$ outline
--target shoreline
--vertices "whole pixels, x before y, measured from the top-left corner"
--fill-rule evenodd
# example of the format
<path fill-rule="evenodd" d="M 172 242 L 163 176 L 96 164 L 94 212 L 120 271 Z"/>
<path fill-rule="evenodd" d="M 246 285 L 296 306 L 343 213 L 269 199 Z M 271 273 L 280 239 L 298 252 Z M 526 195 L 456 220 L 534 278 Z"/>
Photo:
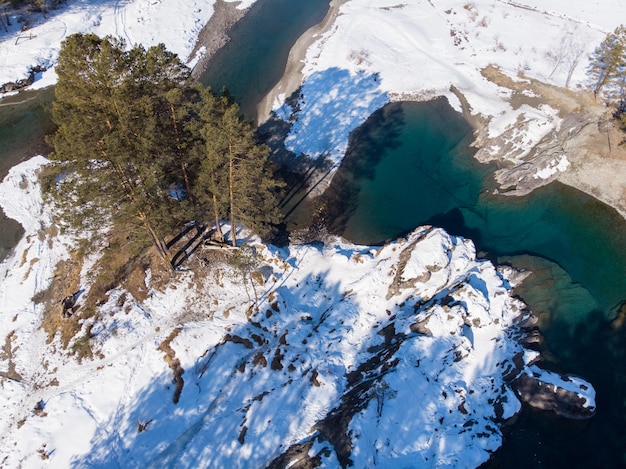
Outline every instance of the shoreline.
<path fill-rule="evenodd" d="M 223 0 L 216 0 L 213 14 L 207 23 L 201 30 L 198 36 L 194 48 L 187 60 L 193 60 L 197 54 L 201 54 L 197 62 L 192 69 L 192 77 L 197 80 L 206 69 L 208 63 L 218 50 L 228 43 L 230 39 L 228 33 L 233 26 L 246 15 L 250 8 L 240 9 L 237 6 L 242 2 L 226 2 Z"/>
<path fill-rule="evenodd" d="M 502 169 L 494 174 L 499 186 L 504 189 L 502 193 L 511 196 L 522 196 L 552 182 L 557 181 L 581 191 L 616 210 L 626 220 L 626 148 L 616 143 L 621 136 L 614 130 L 613 138 L 614 144 L 610 156 L 603 146 L 607 138 L 594 128 L 602 106 L 591 102 L 582 92 L 561 88 L 534 80 L 530 80 L 530 87 L 542 95 L 542 101 L 560 112 L 562 116 L 580 114 L 580 125 L 584 132 L 571 138 L 569 148 L 563 148 L 563 152 L 568 158 L 570 164 L 566 170 L 554 173 L 548 178 L 539 178 L 538 173 L 551 163 L 551 158 L 544 156 L 542 161 L 531 161 L 535 171 L 525 175 L 525 181 L 519 181 L 519 186 L 510 183 L 519 176 L 514 170 L 524 168 L 530 161 L 514 162 L 512 168 Z M 326 17 L 317 25 L 309 29 L 299 38 L 290 51 L 285 71 L 280 81 L 263 98 L 256 107 L 259 125 L 270 119 L 273 106 L 277 99 L 291 95 L 302 85 L 304 62 L 309 47 L 331 28 L 340 12 L 340 8 L 348 0 L 332 0 Z M 486 156 L 486 148 L 490 145 L 486 138 L 489 116 L 471 113 L 471 105 L 465 98 L 462 91 L 453 86 L 451 91 L 462 103 L 464 117 L 474 129 L 478 161 L 493 161 L 503 164 L 505 168 L 513 162 L 502 156 Z M 507 90 L 508 80 L 498 73 L 494 74 L 492 68 L 489 80 Z M 530 150 L 531 155 L 540 150 L 543 141 Z M 405 100 L 421 100 L 410 94 Z"/>
<path fill-rule="evenodd" d="M 318 38 L 332 27 L 339 13 L 340 7 L 349 0 L 330 0 L 329 9 L 323 20 L 318 24 L 310 28 L 303 34 L 298 39 L 291 49 L 288 58 L 284 73 L 279 81 L 263 98 L 257 105 L 257 119 L 260 126 L 270 118 L 274 103 L 281 95 L 288 96 L 295 92 L 302 85 L 303 79 L 302 71 L 304 67 L 304 59 L 309 48 Z"/>

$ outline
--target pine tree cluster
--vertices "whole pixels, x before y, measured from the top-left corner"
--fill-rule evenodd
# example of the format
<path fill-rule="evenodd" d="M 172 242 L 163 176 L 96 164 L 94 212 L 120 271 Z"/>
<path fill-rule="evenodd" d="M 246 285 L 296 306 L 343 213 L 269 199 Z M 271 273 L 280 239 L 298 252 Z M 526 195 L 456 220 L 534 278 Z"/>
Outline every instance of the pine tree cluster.
<path fill-rule="evenodd" d="M 140 45 L 127 49 L 123 41 L 111 37 L 101 38 L 93 34 L 74 34 L 63 42 L 56 68 L 58 77 L 52 109 L 52 117 L 58 129 L 48 138 L 54 149 L 51 158 L 59 163 L 64 176 L 54 187 L 74 226 L 97 226 L 105 220 L 142 228 L 137 232 L 146 236 L 164 259 L 170 260 L 164 237 L 171 236 L 185 222 L 214 220 L 221 237 L 220 223 L 224 218 L 231 222 L 231 243 L 236 246 L 235 226 L 240 222 L 263 235 L 280 221 L 277 199 L 282 183 L 275 177 L 268 147 L 258 142 L 255 127 L 240 116 L 239 107 L 228 96 L 215 94 L 212 90 L 194 82 L 189 69 L 162 44 L 146 49 Z"/>
<path fill-rule="evenodd" d="M 590 58 L 588 73 L 592 81 L 592 88 L 596 99 L 600 96 L 606 99 L 607 103 L 616 109 L 615 117 L 622 122 L 622 126 L 626 128 L 626 28 L 621 24 L 613 32 L 609 33 L 593 53 Z"/>

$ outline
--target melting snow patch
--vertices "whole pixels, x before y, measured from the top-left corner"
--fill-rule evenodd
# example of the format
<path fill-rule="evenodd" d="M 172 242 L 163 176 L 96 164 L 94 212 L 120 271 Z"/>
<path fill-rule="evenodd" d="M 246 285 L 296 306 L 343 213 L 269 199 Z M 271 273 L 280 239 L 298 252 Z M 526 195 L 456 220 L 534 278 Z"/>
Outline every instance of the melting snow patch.
<path fill-rule="evenodd" d="M 566 155 L 563 155 L 559 158 L 551 161 L 548 166 L 538 171 L 534 176 L 535 179 L 547 179 L 551 177 L 559 172 L 564 172 L 569 168 L 570 164 L 569 160 L 567 159 Z"/>

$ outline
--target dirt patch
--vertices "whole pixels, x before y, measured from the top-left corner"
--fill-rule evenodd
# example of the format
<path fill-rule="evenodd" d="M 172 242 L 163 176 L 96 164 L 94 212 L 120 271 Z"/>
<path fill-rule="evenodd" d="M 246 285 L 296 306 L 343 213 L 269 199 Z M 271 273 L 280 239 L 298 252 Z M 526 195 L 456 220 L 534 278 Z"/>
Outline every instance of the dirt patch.
<path fill-rule="evenodd" d="M 579 189 L 613 207 L 626 219 L 626 134 L 615 126 L 611 118 L 612 110 L 603 103 L 595 101 L 591 92 L 583 90 L 573 90 L 547 84 L 522 75 L 514 79 L 506 75 L 497 67 L 489 66 L 482 70 L 483 76 L 497 85 L 513 91 L 509 101 L 514 110 L 524 105 L 536 108 L 545 104 L 556 110 L 563 121 L 558 129 L 548 135 L 520 161 L 514 148 L 506 148 L 506 134 L 502 142 L 488 137 L 488 119 L 483 116 L 478 120 L 467 104 L 463 106 L 465 115 L 476 128 L 476 146 L 480 148 L 475 157 L 481 161 L 502 160 L 513 163 L 513 167 L 499 170 L 496 177 L 501 186 L 509 191 L 508 195 L 522 195 L 550 182 L 556 180 Z M 537 170 L 541 169 L 563 155 L 567 156 L 569 167 L 545 179 L 536 177 Z M 494 144 L 502 149 L 498 155 L 490 155 L 486 149 Z M 524 123 L 520 122 L 518 132 L 524 132 Z"/>
<path fill-rule="evenodd" d="M 181 365 L 179 360 L 176 356 L 175 350 L 171 348 L 171 343 L 183 329 L 177 326 L 159 346 L 158 350 L 163 351 L 165 354 L 163 358 L 172 370 L 173 376 L 173 381 L 175 384 L 175 388 L 173 396 L 173 403 L 178 404 L 184 385 L 184 381 L 182 377 L 184 370 Z"/>
<path fill-rule="evenodd" d="M 70 253 L 70 258 L 57 263 L 51 283 L 47 289 L 37 292 L 32 299 L 36 303 L 45 305 L 41 326 L 48 336 L 48 344 L 57 336 L 60 340 L 61 345 L 65 350 L 71 343 L 71 351 L 79 360 L 92 357 L 89 329 L 82 337 L 75 337 L 83 330 L 82 321 L 97 314 L 97 307 L 108 300 L 108 291 L 119 286 L 127 290 L 139 302 L 147 299 L 146 272 L 148 268 L 152 273 L 152 283 L 158 286 L 165 286 L 171 279 L 171 270 L 163 266 L 150 247 L 141 249 L 129 242 L 128 232 L 122 230 L 112 230 L 115 234 L 109 237 L 107 247 L 103 249 L 101 257 L 92 270 L 92 283 L 87 291 L 82 289 L 86 287 L 80 284 L 84 258 L 89 254 L 88 247 L 96 243 L 92 241 L 84 240 L 78 249 Z M 63 317 L 62 299 L 69 295 L 74 295 L 75 303 L 71 311 L 72 315 L 68 318 Z"/>
<path fill-rule="evenodd" d="M 5 342 L 0 352 L 0 360 L 6 361 L 8 365 L 7 371 L 0 371 L 0 377 L 8 379 L 21 382 L 23 378 L 16 370 L 15 364 L 13 360 L 14 356 L 13 341 L 18 338 L 14 331 L 12 331 L 5 337 Z"/>
<path fill-rule="evenodd" d="M 33 298 L 34 303 L 41 303 L 45 304 L 41 326 L 47 335 L 49 344 L 58 335 L 63 347 L 67 348 L 68 344 L 82 328 L 75 319 L 62 317 L 63 310 L 62 301 L 66 296 L 74 294 L 80 290 L 80 273 L 82 268 L 83 258 L 79 252 L 75 251 L 70 254 L 70 259 L 60 261 L 55 268 L 53 279 L 48 288 L 37 293 Z M 78 302 L 73 308 L 73 313 L 77 313 L 79 309 Z"/>
<path fill-rule="evenodd" d="M 387 291 L 386 298 L 388 300 L 394 296 L 399 294 L 402 290 L 414 288 L 417 283 L 420 283 L 428 280 L 430 275 L 428 272 L 428 277 L 403 280 L 405 267 L 410 259 L 414 249 L 417 244 L 428 236 L 432 231 L 432 229 L 427 229 L 414 241 L 402 248 L 402 251 L 398 258 L 398 266 L 394 278 Z"/>

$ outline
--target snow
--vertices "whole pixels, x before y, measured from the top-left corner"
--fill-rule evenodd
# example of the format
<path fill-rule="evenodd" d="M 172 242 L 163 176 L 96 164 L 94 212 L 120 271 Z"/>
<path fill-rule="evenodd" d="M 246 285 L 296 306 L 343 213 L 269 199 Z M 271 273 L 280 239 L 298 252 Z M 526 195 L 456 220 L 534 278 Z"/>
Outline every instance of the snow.
<path fill-rule="evenodd" d="M 406 464 L 466 467 L 480 466 L 503 441 L 497 422 L 517 414 L 521 405 L 503 379 L 515 354 L 522 351 L 515 322 L 524 306 L 509 294 L 508 280 L 489 262 L 477 259 L 472 242 L 426 226 L 382 248 L 356 246 L 337 239 L 322 245 L 290 245 L 281 249 L 251 240 L 262 266 L 263 281 L 257 285 L 259 304 L 249 304 L 240 276 L 221 264 L 205 279 L 184 271 L 165 291 L 155 290 L 147 279 L 148 298 L 142 303 L 120 288 L 112 290 L 90 323 L 94 358 L 80 363 L 65 351 L 57 338 L 48 344 L 38 326 L 45 308 L 30 299 L 51 281 L 53 260 L 64 258 L 74 244 L 68 234 L 51 240 L 37 232 L 50 232 L 50 206 L 42 203 L 36 178 L 37 168 L 48 161 L 38 156 L 13 168 L 0 187 L 4 209 L 23 223 L 27 233 L 14 254 L 2 264 L 2 335 L 11 337 L 12 362 L 21 379 L 3 379 L 0 394 L 3 412 L 1 458 L 7 466 L 244 467 L 263 467 L 291 446 L 311 444 L 311 454 L 322 452 L 324 463 L 334 468 L 344 455 L 334 452 L 324 420 L 338 414 L 353 448 L 350 457 L 356 467 L 388 467 Z M 164 358 L 166 341 L 182 367 L 184 384 L 178 404 L 173 403 L 172 371 Z M 89 285 L 85 271 L 80 286 Z M 32 262 L 36 250 L 43 261 Z M 351 404 L 340 412 L 342 402 Z"/>
<path fill-rule="evenodd" d="M 534 176 L 536 178 L 546 179 L 550 177 L 558 172 L 562 172 L 568 169 L 570 165 L 566 155 L 562 155 L 559 159 L 552 160 L 548 166 L 541 170 L 537 172 Z"/>
<path fill-rule="evenodd" d="M 345 69 L 334 67 L 323 71 L 313 73 L 303 84 L 301 92 L 302 97 L 293 110 L 287 103 L 275 111 L 286 120 L 295 119 L 289 135 L 285 141 L 285 147 L 300 156 L 302 153 L 313 159 L 324 157 L 336 163 L 340 162 L 347 149 L 348 138 L 351 130 L 358 127 L 375 111 L 388 102 L 388 97 L 379 87 L 377 76 L 360 72 L 352 73 Z"/>
<path fill-rule="evenodd" d="M 213 14 L 215 0 L 193 0 L 189 1 L 173 0 L 117 0 L 113 2 L 106 0 L 69 0 L 59 9 L 50 11 L 45 18 L 41 15 L 31 15 L 28 29 L 24 31 L 19 30 L 24 26 L 16 14 L 9 15 L 11 24 L 7 32 L 0 34 L 0 85 L 26 78 L 32 68 L 39 66 L 48 70 L 38 76 L 33 89 L 49 86 L 57 82 L 54 68 L 62 40 L 73 33 L 94 33 L 100 36 L 112 35 L 121 38 L 129 45 L 142 44 L 147 47 L 163 42 L 169 50 L 179 55 L 184 62 L 189 59 L 200 31 Z M 255 0 L 224 0 L 229 3 L 237 1 L 237 8 L 244 9 L 252 5 Z"/>
<path fill-rule="evenodd" d="M 520 351 L 527 371 L 582 395 L 590 408 L 596 405 L 592 386 L 576 377 L 565 380 L 531 365 L 538 356 L 518 344 L 515 320 L 525 307 L 510 295 L 508 278 L 490 263 L 477 259 L 473 243 L 430 227 L 420 227 L 406 237 L 381 248 L 351 245 L 338 239 L 322 245 L 265 246 L 256 240 L 255 249 L 263 264 L 259 303 L 251 306 L 241 278 L 224 265 L 204 279 L 185 271 L 162 292 L 146 279 L 147 300 L 141 302 L 119 287 L 109 292 L 96 317 L 82 322 L 82 334 L 90 327 L 94 359 L 79 362 L 64 349 L 58 337 L 49 342 L 40 327 L 45 305 L 31 300 L 51 283 L 57 262 L 68 258 L 77 241 L 68 233 L 55 233 L 49 205 L 43 203 L 35 174 L 46 158 L 36 157 L 13 168 L 0 186 L 0 202 L 6 214 L 22 223 L 26 232 L 13 254 L 0 265 L 0 339 L 5 339 L 0 362 L 0 460 L 6 467 L 236 467 L 265 466 L 295 444 L 330 467 L 338 467 L 346 456 L 331 446 L 328 425 L 341 424 L 351 449 L 353 467 L 399 467 L 410 466 L 477 467 L 503 442 L 498 423 L 518 413 L 522 405 L 504 380 Z M 618 0 L 605 0 L 601 9 L 583 0 L 505 1 L 350 0 L 343 3 L 334 25 L 307 50 L 301 99 L 293 109 L 277 101 L 276 114 L 293 123 L 286 145 L 296 153 L 340 162 L 351 131 L 388 100 L 445 96 L 457 110 L 462 105 L 450 86 L 456 87 L 468 100 L 472 113 L 489 117 L 489 137 L 504 136 L 492 152 L 514 147 L 516 159 L 561 123 L 553 108 L 511 105 L 511 90 L 494 84 L 480 72 L 492 63 L 516 83 L 532 78 L 563 86 L 571 54 L 583 49 L 587 55 L 626 15 L 626 4 Z M 198 33 L 213 13 L 214 1 L 149 0 L 107 1 L 72 0 L 22 34 L 16 18 L 9 32 L 0 35 L 0 84 L 25 78 L 33 65 L 48 67 L 33 87 L 47 86 L 55 81 L 53 68 L 62 39 L 75 32 L 119 35 L 129 43 L 162 43 L 188 61 Z M 164 349 L 167 342 L 184 370 L 184 384 L 178 404 L 172 401 L 175 387 Z M 543 179 L 568 168 L 565 154 L 536 176 Z M 571 88 L 585 85 L 584 57 L 570 79 Z M 81 287 L 88 289 L 96 251 L 81 270 Z M 237 3 L 243 9 L 254 1 Z"/>

